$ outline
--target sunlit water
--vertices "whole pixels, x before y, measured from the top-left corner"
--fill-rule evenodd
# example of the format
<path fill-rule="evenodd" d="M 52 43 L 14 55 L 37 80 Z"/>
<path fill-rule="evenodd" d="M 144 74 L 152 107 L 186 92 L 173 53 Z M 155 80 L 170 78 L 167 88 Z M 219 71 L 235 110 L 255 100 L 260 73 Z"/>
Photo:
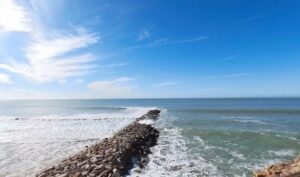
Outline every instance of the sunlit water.
<path fill-rule="evenodd" d="M 209 176 L 216 177 L 221 176 L 236 177 L 251 176 L 253 170 L 263 167 L 272 163 L 291 159 L 300 153 L 300 99 L 148 99 L 141 99 L 137 100 L 60 100 L 18 101 L 0 101 L 0 176 L 15 177 L 33 176 L 41 170 L 54 164 L 60 160 L 79 151 L 85 147 L 113 134 L 120 129 L 151 109 L 158 108 L 162 110 L 161 118 L 154 124 L 161 132 L 158 145 L 153 148 L 148 166 L 142 170 L 136 168 L 131 171 L 131 176 L 161 177 L 168 176 L 174 177 L 189 176 Z"/>

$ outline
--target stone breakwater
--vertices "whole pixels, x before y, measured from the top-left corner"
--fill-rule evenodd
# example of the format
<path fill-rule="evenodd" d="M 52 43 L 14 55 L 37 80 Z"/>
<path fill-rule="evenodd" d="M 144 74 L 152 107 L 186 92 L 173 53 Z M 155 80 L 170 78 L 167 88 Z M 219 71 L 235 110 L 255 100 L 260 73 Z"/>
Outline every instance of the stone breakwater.
<path fill-rule="evenodd" d="M 297 157 L 297 158 L 289 163 L 281 163 L 273 165 L 265 169 L 254 173 L 254 176 L 257 177 L 300 177 L 300 156 Z"/>
<path fill-rule="evenodd" d="M 111 138 L 107 138 L 96 144 L 90 146 L 73 156 L 66 159 L 54 166 L 39 173 L 36 177 L 118 177 L 125 176 L 134 165 L 142 167 L 148 162 L 148 154 L 151 154 L 150 148 L 156 144 L 159 133 L 153 126 L 145 124 L 139 122 L 146 120 L 154 120 L 158 119 L 161 110 L 150 110 L 150 111 L 117 133 Z"/>

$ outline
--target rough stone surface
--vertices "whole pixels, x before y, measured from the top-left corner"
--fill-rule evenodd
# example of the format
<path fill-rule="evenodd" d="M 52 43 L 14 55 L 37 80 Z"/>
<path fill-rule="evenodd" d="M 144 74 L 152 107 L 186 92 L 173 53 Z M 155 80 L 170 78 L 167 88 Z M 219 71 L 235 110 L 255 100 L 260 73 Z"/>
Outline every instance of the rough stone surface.
<path fill-rule="evenodd" d="M 300 157 L 299 155 L 296 159 L 288 163 L 281 163 L 273 165 L 263 170 L 255 172 L 254 175 L 254 177 L 300 177 Z"/>
<path fill-rule="evenodd" d="M 148 154 L 151 153 L 150 148 L 156 144 L 159 134 L 158 130 L 150 125 L 142 124 L 138 123 L 138 121 L 148 119 L 154 120 L 158 119 L 161 110 L 150 110 L 150 111 L 117 133 L 111 138 L 107 138 L 96 144 L 90 146 L 75 155 L 64 160 L 57 165 L 43 171 L 36 175 L 36 177 L 52 177 L 56 176 L 63 177 L 110 177 L 108 176 L 118 177 L 125 176 L 133 166 L 133 159 L 136 159 L 137 165 L 142 167 L 145 165 Z"/>

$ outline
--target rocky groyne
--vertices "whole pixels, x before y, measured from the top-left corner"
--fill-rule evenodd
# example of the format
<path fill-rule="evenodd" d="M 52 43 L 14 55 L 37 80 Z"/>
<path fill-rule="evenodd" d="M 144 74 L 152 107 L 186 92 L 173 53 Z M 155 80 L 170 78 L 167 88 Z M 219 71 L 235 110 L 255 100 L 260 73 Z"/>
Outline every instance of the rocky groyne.
<path fill-rule="evenodd" d="M 254 175 L 256 177 L 300 177 L 300 157 L 299 155 L 296 159 L 288 163 L 281 163 L 273 165 L 270 166 L 263 170 L 255 172 Z"/>
<path fill-rule="evenodd" d="M 106 138 L 100 142 L 91 146 L 69 158 L 66 159 L 54 166 L 39 173 L 36 177 L 118 177 L 125 176 L 134 165 L 142 167 L 146 164 L 148 160 L 147 158 L 149 153 L 151 153 L 150 148 L 156 144 L 159 133 L 153 126 L 142 122 L 157 120 L 161 110 L 152 110 L 147 113 L 120 131 L 110 138 Z"/>

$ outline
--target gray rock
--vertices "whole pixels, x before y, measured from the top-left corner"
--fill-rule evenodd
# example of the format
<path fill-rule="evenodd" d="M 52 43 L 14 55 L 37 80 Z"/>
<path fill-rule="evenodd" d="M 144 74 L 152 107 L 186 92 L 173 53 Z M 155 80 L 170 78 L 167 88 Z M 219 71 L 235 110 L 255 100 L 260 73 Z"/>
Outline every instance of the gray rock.
<path fill-rule="evenodd" d="M 87 162 L 88 161 L 83 161 L 81 162 L 80 162 L 76 164 L 78 166 L 76 167 L 80 167 L 86 164 Z"/>
<path fill-rule="evenodd" d="M 48 175 L 45 173 L 41 173 L 43 174 L 38 175 L 38 177 L 46 177 Z"/>
<path fill-rule="evenodd" d="M 56 177 L 67 177 L 68 175 L 68 173 L 62 173 L 64 174 L 58 174 L 54 176 Z"/>
<path fill-rule="evenodd" d="M 83 171 L 81 174 L 81 175 L 86 176 L 88 175 L 88 171 Z"/>
<path fill-rule="evenodd" d="M 95 157 L 90 158 L 90 162 L 93 163 L 97 162 L 97 157 L 93 156 Z"/>

